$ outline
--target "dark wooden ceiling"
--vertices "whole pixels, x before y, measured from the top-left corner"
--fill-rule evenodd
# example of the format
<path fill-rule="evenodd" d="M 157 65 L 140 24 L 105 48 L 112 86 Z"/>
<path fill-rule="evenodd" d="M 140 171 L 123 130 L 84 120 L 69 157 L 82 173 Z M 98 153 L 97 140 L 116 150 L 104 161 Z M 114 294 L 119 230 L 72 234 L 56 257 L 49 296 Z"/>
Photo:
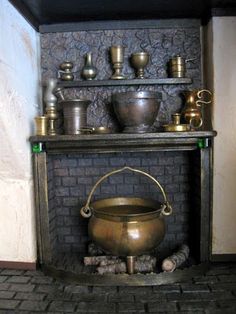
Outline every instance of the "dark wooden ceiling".
<path fill-rule="evenodd" d="M 46 25 L 70 23 L 75 23 L 84 21 L 133 20 L 183 18 L 200 18 L 203 22 L 208 20 L 213 15 L 236 15 L 236 0 L 9 0 L 25 17 L 37 30 L 42 25 Z"/>

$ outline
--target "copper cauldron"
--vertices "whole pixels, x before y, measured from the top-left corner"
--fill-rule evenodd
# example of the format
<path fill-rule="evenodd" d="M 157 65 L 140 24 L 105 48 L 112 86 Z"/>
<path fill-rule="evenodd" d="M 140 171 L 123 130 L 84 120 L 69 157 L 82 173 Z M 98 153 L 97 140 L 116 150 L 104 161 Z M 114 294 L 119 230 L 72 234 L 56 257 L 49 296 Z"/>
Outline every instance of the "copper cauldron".
<path fill-rule="evenodd" d="M 81 215 L 86 218 L 90 218 L 88 228 L 89 235 L 92 241 L 93 241 L 106 252 L 110 253 L 117 256 L 123 256 L 127 257 L 127 267 L 129 273 L 133 273 L 133 267 L 135 256 L 143 254 L 152 250 L 157 247 L 159 243 L 163 240 L 165 233 L 165 223 L 163 217 L 171 214 L 172 210 L 165 193 L 162 187 L 158 181 L 150 175 L 140 170 L 127 167 L 113 171 L 105 175 L 98 180 L 90 192 L 86 205 L 81 210 Z M 162 204 L 157 201 L 140 198 L 135 198 L 119 197 L 99 200 L 91 203 L 91 199 L 95 190 L 101 182 L 111 175 L 124 171 L 128 170 L 145 175 L 157 184 L 163 195 L 164 201 Z"/>

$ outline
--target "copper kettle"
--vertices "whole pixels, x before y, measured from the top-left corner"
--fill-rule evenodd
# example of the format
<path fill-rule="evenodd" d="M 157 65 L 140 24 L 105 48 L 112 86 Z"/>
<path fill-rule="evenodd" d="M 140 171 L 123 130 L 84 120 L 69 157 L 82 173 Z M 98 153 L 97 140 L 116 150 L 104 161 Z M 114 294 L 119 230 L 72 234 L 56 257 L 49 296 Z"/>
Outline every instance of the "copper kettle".
<path fill-rule="evenodd" d="M 185 105 L 182 111 L 182 115 L 185 121 L 189 124 L 192 129 L 197 129 L 201 127 L 203 123 L 203 121 L 201 109 L 201 104 L 208 104 L 212 102 L 212 94 L 209 90 L 203 89 L 201 90 L 195 90 L 187 91 L 183 92 L 183 93 L 185 97 Z M 202 99 L 204 98 L 207 93 L 209 99 Z"/>

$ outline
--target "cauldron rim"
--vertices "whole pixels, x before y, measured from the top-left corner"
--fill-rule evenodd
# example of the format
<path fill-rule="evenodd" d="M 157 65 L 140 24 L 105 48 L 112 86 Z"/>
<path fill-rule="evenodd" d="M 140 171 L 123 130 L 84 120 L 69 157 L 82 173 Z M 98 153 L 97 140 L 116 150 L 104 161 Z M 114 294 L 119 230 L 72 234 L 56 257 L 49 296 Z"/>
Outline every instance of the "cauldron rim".
<path fill-rule="evenodd" d="M 123 221 L 138 221 L 136 220 L 142 221 L 146 220 L 153 219 L 160 216 L 162 209 L 162 204 L 158 201 L 152 199 L 148 199 L 135 197 L 116 197 L 114 198 L 108 198 L 95 201 L 91 203 L 91 208 L 94 216 L 104 219 L 108 220 Z M 119 206 L 128 206 L 133 207 L 134 211 L 138 206 L 144 209 L 151 209 L 140 213 L 124 213 L 120 212 L 117 208 Z M 117 211 L 113 212 L 108 212 L 112 207 L 116 207 Z"/>

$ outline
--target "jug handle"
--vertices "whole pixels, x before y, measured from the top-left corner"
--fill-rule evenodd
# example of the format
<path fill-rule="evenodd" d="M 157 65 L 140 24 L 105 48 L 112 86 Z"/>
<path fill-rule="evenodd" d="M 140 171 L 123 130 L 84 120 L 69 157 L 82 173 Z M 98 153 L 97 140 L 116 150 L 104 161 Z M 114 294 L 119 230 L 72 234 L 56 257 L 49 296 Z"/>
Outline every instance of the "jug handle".
<path fill-rule="evenodd" d="M 189 125 L 190 123 L 190 128 L 193 130 L 197 129 L 201 127 L 203 123 L 203 119 L 201 118 L 199 119 L 199 123 L 196 125 L 194 125 L 193 121 L 197 119 L 196 118 L 191 118 L 190 121 Z"/>
<path fill-rule="evenodd" d="M 172 214 L 172 208 L 168 201 L 164 190 L 160 183 L 153 177 L 149 174 L 141 170 L 132 168 L 127 166 L 117 170 L 112 171 L 106 174 L 97 181 L 90 192 L 86 203 L 84 207 L 82 207 L 80 211 L 81 215 L 85 218 L 89 218 L 92 214 L 92 210 L 90 206 L 91 199 L 93 195 L 94 192 L 99 184 L 104 180 L 111 175 L 121 172 L 125 170 L 129 170 L 138 173 L 142 174 L 146 176 L 156 183 L 162 193 L 164 200 L 164 202 L 161 208 L 161 214 L 167 216 Z"/>
<path fill-rule="evenodd" d="M 197 97 L 200 99 L 196 101 L 196 105 L 199 106 L 201 106 L 201 102 L 203 104 L 210 104 L 212 101 L 212 94 L 209 90 L 205 89 L 201 89 L 203 90 L 199 90 L 197 93 Z M 201 99 L 205 96 L 202 94 L 207 93 L 209 96 L 209 100 L 206 101 L 202 100 Z"/>

